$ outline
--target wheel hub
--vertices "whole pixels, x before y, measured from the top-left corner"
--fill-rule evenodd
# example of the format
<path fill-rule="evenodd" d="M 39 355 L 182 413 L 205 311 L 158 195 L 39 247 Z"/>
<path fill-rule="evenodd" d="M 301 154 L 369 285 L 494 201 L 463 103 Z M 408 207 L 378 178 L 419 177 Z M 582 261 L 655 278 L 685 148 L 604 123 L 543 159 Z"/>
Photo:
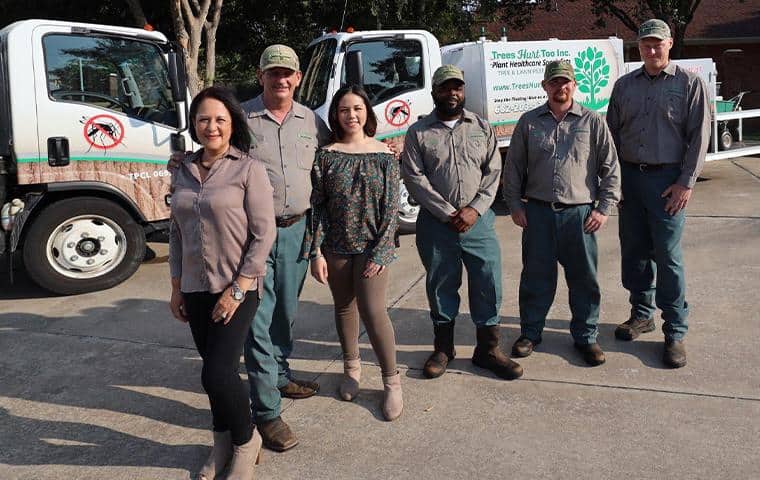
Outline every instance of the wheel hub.
<path fill-rule="evenodd" d="M 92 278 L 105 274 L 117 266 L 126 255 L 126 237 L 120 226 L 106 217 L 88 215 L 70 219 L 60 224 L 53 232 L 49 238 L 47 249 L 48 261 L 53 268 L 63 275 L 73 278 Z"/>

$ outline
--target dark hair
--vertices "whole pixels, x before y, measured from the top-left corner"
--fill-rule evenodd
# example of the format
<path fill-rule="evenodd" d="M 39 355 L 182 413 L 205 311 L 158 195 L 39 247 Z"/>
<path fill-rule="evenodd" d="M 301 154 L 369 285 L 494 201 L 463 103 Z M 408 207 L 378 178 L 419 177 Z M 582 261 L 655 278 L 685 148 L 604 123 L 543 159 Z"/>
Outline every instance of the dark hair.
<path fill-rule="evenodd" d="M 375 135 L 377 128 L 377 119 L 373 110 L 368 96 L 364 89 L 356 85 L 351 85 L 340 88 L 334 95 L 329 108 L 328 119 L 329 125 L 332 132 L 333 140 L 340 140 L 343 136 L 344 132 L 338 121 L 338 106 L 341 99 L 346 95 L 350 93 L 357 95 L 363 100 L 367 114 L 367 118 L 363 130 L 367 136 L 372 137 Z"/>
<path fill-rule="evenodd" d="M 222 102 L 230 114 L 232 125 L 230 144 L 244 153 L 247 153 L 250 148 L 251 142 L 251 134 L 246 121 L 246 116 L 240 104 L 231 91 L 225 88 L 215 86 L 211 86 L 203 90 L 197 94 L 191 103 L 189 113 L 190 117 L 189 132 L 193 141 L 199 143 L 194 123 L 200 104 L 205 100 L 210 98 Z"/>

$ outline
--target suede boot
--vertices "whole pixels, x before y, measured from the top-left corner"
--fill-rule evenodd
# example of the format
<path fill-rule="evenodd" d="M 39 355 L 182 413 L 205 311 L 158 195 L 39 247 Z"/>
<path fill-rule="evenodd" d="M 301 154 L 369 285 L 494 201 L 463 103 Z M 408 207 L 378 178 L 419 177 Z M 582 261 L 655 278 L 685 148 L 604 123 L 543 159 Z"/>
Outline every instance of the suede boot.
<path fill-rule="evenodd" d="M 239 446 L 233 444 L 233 456 L 230 465 L 229 471 L 226 478 L 228 480 L 254 480 L 254 465 L 260 464 L 260 456 L 262 444 L 262 438 L 257 429 L 255 429 L 251 438 L 247 443 Z"/>
<path fill-rule="evenodd" d="M 388 376 L 383 376 L 384 392 L 382 407 L 383 415 L 387 421 L 392 421 L 396 419 L 401 415 L 403 408 L 403 402 L 400 378 L 400 374 L 397 370 L 394 375 Z"/>
<path fill-rule="evenodd" d="M 204 465 L 200 470 L 198 476 L 198 480 L 213 480 L 223 472 L 233 455 L 233 448 L 230 430 L 223 432 L 213 432 L 213 446 L 210 454 Z"/>
<path fill-rule="evenodd" d="M 499 325 L 491 326 L 477 328 L 477 344 L 472 358 L 472 362 L 479 367 L 487 369 L 491 371 L 499 377 L 508 380 L 512 380 L 523 376 L 523 370 L 521 366 L 507 357 L 499 348 Z"/>
<path fill-rule="evenodd" d="M 444 324 L 434 325 L 434 351 L 430 356 L 424 365 L 423 374 L 428 378 L 435 378 L 439 377 L 445 373 L 448 363 L 455 358 L 456 353 L 454 345 L 454 322 L 450 322 Z"/>
<path fill-rule="evenodd" d="M 355 359 L 344 359 L 344 375 L 339 388 L 340 397 L 346 401 L 353 401 L 359 393 L 359 383 L 361 375 L 361 362 L 359 358 Z"/>

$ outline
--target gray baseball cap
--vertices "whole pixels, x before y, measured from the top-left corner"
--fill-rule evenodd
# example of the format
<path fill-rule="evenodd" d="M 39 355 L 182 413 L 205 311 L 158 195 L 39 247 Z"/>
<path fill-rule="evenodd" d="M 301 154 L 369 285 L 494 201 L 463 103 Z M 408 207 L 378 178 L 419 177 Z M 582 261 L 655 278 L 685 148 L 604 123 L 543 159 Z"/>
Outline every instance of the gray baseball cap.
<path fill-rule="evenodd" d="M 286 45 L 276 44 L 267 47 L 263 52 L 260 58 L 260 68 L 262 72 L 272 68 L 278 67 L 285 68 L 296 71 L 300 71 L 299 61 L 298 57 L 294 50 Z"/>
<path fill-rule="evenodd" d="M 551 61 L 546 65 L 544 75 L 544 81 L 549 81 L 555 78 L 561 77 L 572 81 L 575 80 L 575 76 L 573 67 L 569 62 L 554 60 L 556 61 Z"/>
<path fill-rule="evenodd" d="M 641 24 L 638 31 L 638 40 L 645 38 L 656 38 L 662 40 L 669 38 L 671 38 L 671 32 L 667 23 L 659 19 L 650 19 Z"/>

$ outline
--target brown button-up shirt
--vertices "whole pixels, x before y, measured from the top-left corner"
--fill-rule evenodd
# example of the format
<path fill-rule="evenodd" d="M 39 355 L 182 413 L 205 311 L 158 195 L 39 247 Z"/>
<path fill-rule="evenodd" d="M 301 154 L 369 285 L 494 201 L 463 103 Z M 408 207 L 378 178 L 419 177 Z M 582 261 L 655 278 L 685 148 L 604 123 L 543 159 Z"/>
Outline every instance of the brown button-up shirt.
<path fill-rule="evenodd" d="M 169 265 L 172 278 L 181 277 L 181 292 L 204 292 L 217 293 L 225 290 L 238 275 L 260 279 L 266 274 L 266 261 L 275 238 L 276 232 L 271 186 L 263 163 L 231 147 L 227 155 L 214 163 L 205 180 L 201 179 L 196 161 L 201 157 L 202 149 L 187 156 L 172 175 L 172 192 Z M 257 289 L 258 281 L 253 283 L 251 290 Z"/>
<path fill-rule="evenodd" d="M 317 148 L 327 143 L 329 136 L 329 131 L 322 120 L 306 107 L 294 102 L 291 110 L 280 124 L 265 106 L 261 95 L 242 104 L 243 109 L 247 112 L 248 125 L 253 134 L 251 152 L 253 156 L 265 164 L 274 193 L 275 216 L 279 217 L 303 214 L 310 207 L 311 181 L 310 176 Z"/>
<path fill-rule="evenodd" d="M 569 204 L 582 204 L 598 201 L 597 209 L 606 216 L 620 199 L 620 181 L 618 160 L 612 137 L 603 119 L 596 113 L 574 101 L 572 107 L 560 121 L 556 120 L 547 103 L 522 115 L 512 135 L 503 176 L 504 194 L 510 210 L 523 208 L 521 201 L 522 196 L 539 200 Z"/>
<path fill-rule="evenodd" d="M 498 187 L 501 169 L 501 161 L 495 133 L 489 123 L 466 109 L 453 129 L 443 124 L 434 111 L 411 126 L 407 132 L 402 157 L 402 177 L 409 192 L 418 203 L 441 221 L 448 222 L 450 214 L 463 207 L 470 206 L 482 215 L 493 203 Z"/>
<path fill-rule="evenodd" d="M 650 78 L 642 67 L 618 79 L 613 89 L 607 114 L 607 121 L 613 136 L 621 161 L 640 164 L 679 164 L 683 170 L 676 183 L 689 188 L 693 187 L 703 166 L 709 143 L 711 111 L 707 88 L 700 77 L 671 63 L 655 78 Z"/>

